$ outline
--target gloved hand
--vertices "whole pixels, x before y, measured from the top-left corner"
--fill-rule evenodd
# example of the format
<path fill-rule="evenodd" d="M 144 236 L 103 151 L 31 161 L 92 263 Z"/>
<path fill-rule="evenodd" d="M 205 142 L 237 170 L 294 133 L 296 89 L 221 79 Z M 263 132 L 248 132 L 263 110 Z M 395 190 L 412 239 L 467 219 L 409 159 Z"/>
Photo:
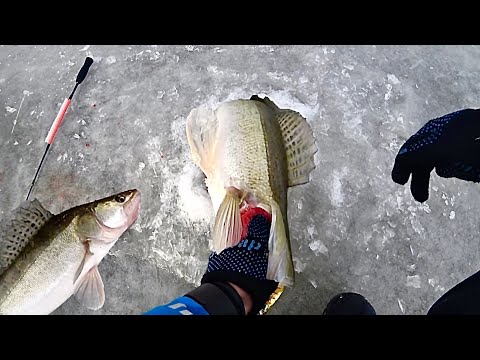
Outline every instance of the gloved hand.
<path fill-rule="evenodd" d="M 476 182 L 480 182 L 480 110 L 464 109 L 429 121 L 415 134 L 406 141 L 397 154 L 392 172 L 393 181 L 402 185 L 406 184 L 412 173 L 411 192 L 416 201 L 423 202 L 429 198 L 429 185 L 430 173 L 434 168 L 439 176 L 446 178 L 455 177 L 463 180 Z"/>
<path fill-rule="evenodd" d="M 235 246 L 225 249 L 219 254 L 212 252 L 209 257 L 207 269 L 201 281 L 202 286 L 187 295 L 204 304 L 210 301 L 202 300 L 202 298 L 211 298 L 201 287 L 211 284 L 221 288 L 230 298 L 233 303 L 237 302 L 236 307 L 240 308 L 238 302 L 232 294 L 229 283 L 233 283 L 247 292 L 252 298 L 253 304 L 251 314 L 256 314 L 262 309 L 272 293 L 277 289 L 278 283 L 272 280 L 266 280 L 268 261 L 268 241 L 272 215 L 257 206 L 256 208 L 249 208 L 241 213 L 242 221 L 244 225 L 244 231 L 241 242 Z"/>

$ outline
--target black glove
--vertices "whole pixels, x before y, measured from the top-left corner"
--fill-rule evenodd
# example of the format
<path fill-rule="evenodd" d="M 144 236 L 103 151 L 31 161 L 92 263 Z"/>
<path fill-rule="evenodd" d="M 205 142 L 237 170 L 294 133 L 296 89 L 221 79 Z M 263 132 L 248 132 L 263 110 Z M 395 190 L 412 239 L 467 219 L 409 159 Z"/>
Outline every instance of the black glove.
<path fill-rule="evenodd" d="M 455 177 L 463 180 L 476 182 L 480 182 L 480 110 L 464 109 L 429 121 L 415 134 L 406 141 L 397 154 L 392 172 L 393 181 L 402 185 L 406 184 L 412 173 L 411 192 L 416 201 L 423 202 L 428 199 L 430 173 L 434 168 L 439 176 L 446 178 Z"/>
<path fill-rule="evenodd" d="M 256 314 L 264 307 L 270 296 L 278 288 L 278 283 L 272 280 L 266 280 L 268 261 L 268 243 L 271 220 L 270 215 L 261 208 L 252 208 L 242 214 L 242 223 L 247 225 L 246 236 L 242 236 L 242 241 L 235 246 L 225 249 L 219 254 L 212 252 L 209 257 L 207 270 L 201 281 L 202 285 L 198 289 L 188 294 L 203 305 L 209 313 L 226 314 L 229 310 L 223 306 L 219 311 L 220 304 L 209 306 L 212 291 L 217 291 L 211 285 L 220 288 L 233 304 L 240 314 L 244 314 L 243 302 L 239 303 L 239 297 L 235 298 L 236 293 L 228 283 L 233 283 L 249 293 L 252 298 L 253 304 L 251 314 Z M 203 287 L 208 286 L 209 291 L 203 291 Z M 222 304 L 226 302 L 222 300 Z"/>

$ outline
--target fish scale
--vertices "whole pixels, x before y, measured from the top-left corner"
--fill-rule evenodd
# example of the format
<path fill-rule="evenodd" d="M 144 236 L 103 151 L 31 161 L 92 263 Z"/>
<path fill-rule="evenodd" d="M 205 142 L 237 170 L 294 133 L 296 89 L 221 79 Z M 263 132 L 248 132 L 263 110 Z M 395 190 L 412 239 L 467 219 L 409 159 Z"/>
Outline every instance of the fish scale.
<path fill-rule="evenodd" d="M 283 142 L 274 140 L 281 139 L 279 127 L 271 111 L 264 105 L 259 102 L 258 107 L 251 107 L 248 102 L 237 104 L 230 104 L 237 109 L 232 116 L 235 119 L 240 119 L 240 121 L 224 121 L 219 124 L 221 133 L 219 137 L 226 140 L 222 145 L 225 150 L 218 153 L 218 162 L 224 161 L 223 168 L 217 167 L 213 176 L 226 180 L 230 178 L 243 180 L 248 188 L 255 189 L 255 194 L 260 201 L 267 204 L 273 199 L 280 202 L 280 197 L 286 188 L 287 176 L 285 157 L 280 155 L 285 153 Z M 238 138 L 244 139 L 242 146 L 238 146 Z M 226 107 L 221 110 L 229 113 L 231 107 Z M 218 113 L 219 118 L 224 114 Z M 285 196 L 282 202 L 286 203 Z"/>
<path fill-rule="evenodd" d="M 64 294 L 70 290 L 73 294 L 74 277 L 75 271 L 80 264 L 85 253 L 84 247 L 75 234 L 75 219 L 69 225 L 55 236 L 51 237 L 45 231 L 41 232 L 33 239 L 34 245 L 31 249 L 27 248 L 24 254 L 14 263 L 12 271 L 6 271 L 4 276 L 0 278 L 0 313 L 17 313 L 19 298 L 25 305 L 25 313 L 29 313 L 28 308 L 34 308 L 39 299 L 47 297 L 53 292 Z M 48 231 L 48 227 L 42 228 Z M 72 283 L 69 288 L 68 283 Z"/>

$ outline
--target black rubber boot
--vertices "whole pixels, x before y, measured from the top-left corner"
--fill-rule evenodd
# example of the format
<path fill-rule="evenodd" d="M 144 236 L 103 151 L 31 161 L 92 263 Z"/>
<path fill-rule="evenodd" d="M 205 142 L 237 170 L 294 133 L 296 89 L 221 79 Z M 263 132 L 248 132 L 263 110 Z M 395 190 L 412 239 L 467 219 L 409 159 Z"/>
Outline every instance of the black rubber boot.
<path fill-rule="evenodd" d="M 480 271 L 479 271 L 458 284 L 447 292 L 439 299 L 435 303 L 428 312 L 428 315 L 480 315 Z"/>
<path fill-rule="evenodd" d="M 333 298 L 328 304 L 323 313 L 323 315 L 376 315 L 375 311 L 371 304 L 361 295 L 356 293 L 341 293 Z"/>

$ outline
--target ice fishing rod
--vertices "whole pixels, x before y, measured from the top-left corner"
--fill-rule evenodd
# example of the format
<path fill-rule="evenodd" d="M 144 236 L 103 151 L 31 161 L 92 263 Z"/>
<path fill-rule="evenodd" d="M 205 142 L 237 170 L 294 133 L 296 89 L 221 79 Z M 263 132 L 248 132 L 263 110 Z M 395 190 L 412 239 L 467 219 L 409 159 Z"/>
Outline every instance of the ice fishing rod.
<path fill-rule="evenodd" d="M 75 87 L 70 95 L 63 103 L 49 131 L 45 141 L 47 143 L 46 148 L 36 172 L 30 187 L 26 200 L 28 200 L 34 186 L 40 170 L 45 159 L 49 149 L 62 122 L 66 112 L 70 104 L 74 94 L 79 84 L 81 84 L 85 78 L 87 74 L 89 69 L 93 62 L 93 58 L 87 57 L 82 67 L 77 74 Z"/>

